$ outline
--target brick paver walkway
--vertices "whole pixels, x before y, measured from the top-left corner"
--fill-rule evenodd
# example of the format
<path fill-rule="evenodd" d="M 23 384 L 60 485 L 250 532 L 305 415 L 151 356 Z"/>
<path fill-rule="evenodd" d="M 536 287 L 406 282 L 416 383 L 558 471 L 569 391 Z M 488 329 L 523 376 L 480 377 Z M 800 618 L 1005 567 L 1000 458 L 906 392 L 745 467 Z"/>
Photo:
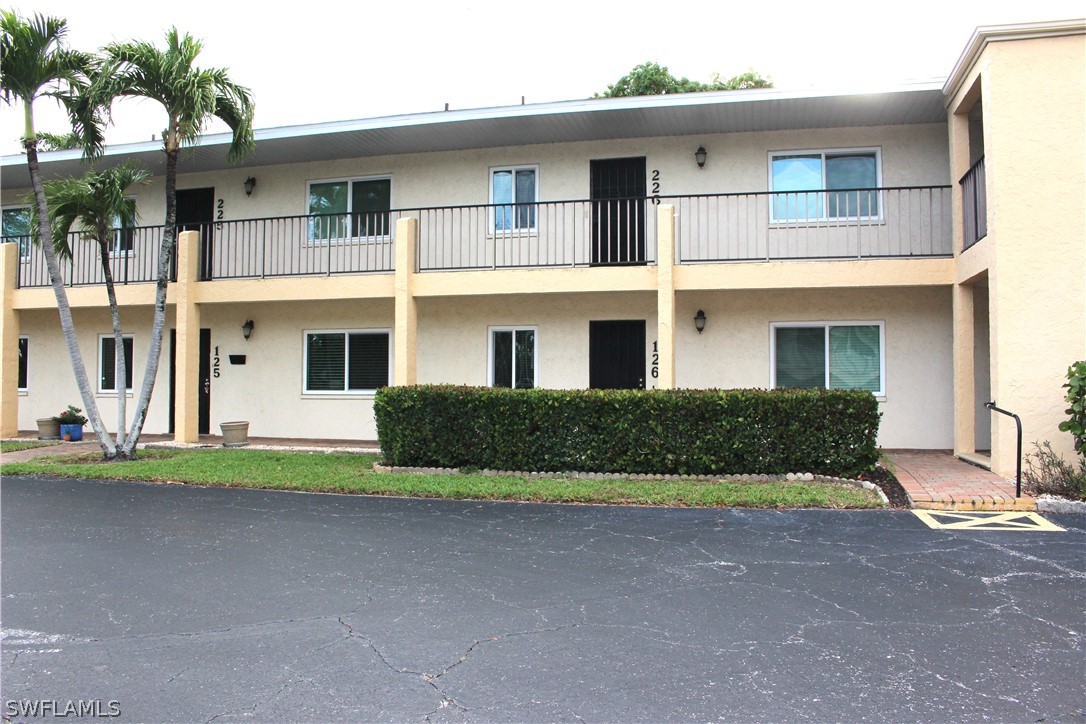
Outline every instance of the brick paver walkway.
<path fill-rule="evenodd" d="M 946 452 L 934 451 L 890 451 L 885 453 L 895 467 L 895 474 L 915 508 L 942 510 L 1032 510 L 1037 507 L 1032 497 L 1015 498 L 1015 481 L 1003 478 L 992 472 L 967 463 Z"/>

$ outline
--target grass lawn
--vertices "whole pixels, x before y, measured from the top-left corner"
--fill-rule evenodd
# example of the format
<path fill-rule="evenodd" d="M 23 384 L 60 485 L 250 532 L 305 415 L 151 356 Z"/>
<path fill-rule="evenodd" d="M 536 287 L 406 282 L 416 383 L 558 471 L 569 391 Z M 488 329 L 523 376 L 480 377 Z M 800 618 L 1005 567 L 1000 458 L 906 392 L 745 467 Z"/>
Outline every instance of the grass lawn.
<path fill-rule="evenodd" d="M 59 444 L 58 442 L 40 441 L 8 440 L 10 441 L 0 441 L 0 453 L 7 453 Z"/>
<path fill-rule="evenodd" d="M 141 458 L 134 462 L 102 463 L 99 455 L 60 456 L 3 465 L 3 475 L 46 475 L 108 479 L 173 482 L 215 486 L 435 498 L 672 506 L 685 507 L 823 508 L 878 508 L 884 506 L 874 492 L 846 485 L 781 482 L 761 483 L 727 482 L 543 479 L 473 475 L 380 474 L 372 469 L 377 455 L 317 454 L 247 450 L 200 450 L 141 450 Z"/>

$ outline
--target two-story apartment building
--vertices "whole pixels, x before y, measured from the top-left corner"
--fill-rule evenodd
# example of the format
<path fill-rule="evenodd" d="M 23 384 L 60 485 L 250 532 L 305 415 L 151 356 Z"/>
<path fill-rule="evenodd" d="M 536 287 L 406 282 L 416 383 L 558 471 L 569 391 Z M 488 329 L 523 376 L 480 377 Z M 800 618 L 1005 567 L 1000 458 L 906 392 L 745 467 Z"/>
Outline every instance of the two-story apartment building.
<path fill-rule="evenodd" d="M 1086 291 L 1083 284 L 1083 22 L 978 30 L 948 82 L 830 93 L 765 90 L 578 101 L 379 118 L 258 131 L 256 153 L 239 167 L 225 163 L 226 137 L 210 136 L 182 160 L 178 199 L 180 235 L 163 358 L 146 428 L 188 441 L 228 420 L 249 419 L 251 435 L 374 439 L 372 395 L 382 385 L 424 383 L 560 387 L 718 387 L 828 386 L 868 389 L 881 401 L 883 447 L 991 451 L 997 471 L 1014 470 L 1014 437 L 980 405 L 989 397 L 1022 415 L 1033 438 L 1057 440 L 1063 370 L 1086 353 Z M 3 245 L 2 427 L 8 435 L 78 399 L 41 254 L 31 243 Z M 149 336 L 164 187 L 161 179 L 133 191 L 144 227 L 118 232 L 113 267 L 131 340 L 133 389 L 138 390 Z M 114 413 L 113 340 L 94 249 L 77 240 L 65 274 L 81 344 L 107 423 Z M 2 159 L 4 236 L 19 240 L 28 181 L 22 157 Z M 162 168 L 160 145 L 154 142 L 110 148 L 102 164 L 135 158 L 153 170 Z M 42 169 L 49 178 L 82 172 L 76 151 L 42 154 Z"/>

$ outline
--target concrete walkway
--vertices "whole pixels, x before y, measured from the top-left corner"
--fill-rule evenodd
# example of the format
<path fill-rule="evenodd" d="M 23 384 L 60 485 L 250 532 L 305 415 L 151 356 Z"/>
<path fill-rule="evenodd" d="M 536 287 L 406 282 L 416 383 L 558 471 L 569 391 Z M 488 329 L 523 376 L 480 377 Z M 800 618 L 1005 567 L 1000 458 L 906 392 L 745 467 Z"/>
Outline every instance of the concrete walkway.
<path fill-rule="evenodd" d="M 912 507 L 937 510 L 1036 510 L 1036 501 L 1031 497 L 1015 498 L 1015 481 L 1006 479 L 992 472 L 967 463 L 947 452 L 911 450 L 907 451 L 885 451 L 886 455 L 893 463 L 896 476 L 909 498 Z"/>

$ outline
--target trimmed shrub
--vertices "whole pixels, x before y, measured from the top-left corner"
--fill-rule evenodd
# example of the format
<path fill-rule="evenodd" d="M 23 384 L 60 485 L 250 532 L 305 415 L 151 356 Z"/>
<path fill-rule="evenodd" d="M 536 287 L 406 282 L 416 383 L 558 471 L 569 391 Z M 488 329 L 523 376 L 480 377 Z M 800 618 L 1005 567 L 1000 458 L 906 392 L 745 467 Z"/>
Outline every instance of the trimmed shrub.
<path fill-rule="evenodd" d="M 385 387 L 377 392 L 375 411 L 379 440 L 386 464 L 401 466 L 450 467 L 556 472 L 569 471 L 700 475 L 805 472 L 830 475 L 854 475 L 872 468 L 878 459 L 876 440 L 880 415 L 875 397 L 866 392 L 835 390 L 519 390 L 454 386 Z"/>

